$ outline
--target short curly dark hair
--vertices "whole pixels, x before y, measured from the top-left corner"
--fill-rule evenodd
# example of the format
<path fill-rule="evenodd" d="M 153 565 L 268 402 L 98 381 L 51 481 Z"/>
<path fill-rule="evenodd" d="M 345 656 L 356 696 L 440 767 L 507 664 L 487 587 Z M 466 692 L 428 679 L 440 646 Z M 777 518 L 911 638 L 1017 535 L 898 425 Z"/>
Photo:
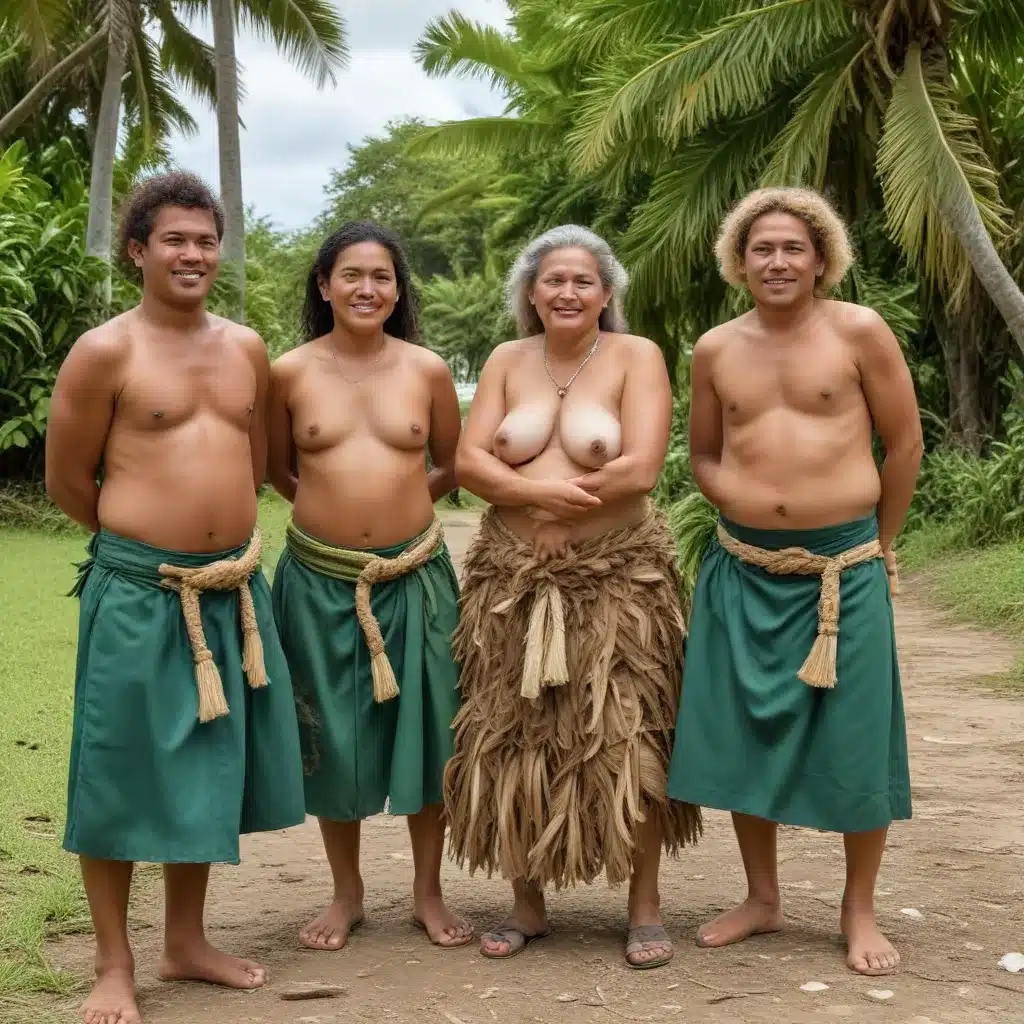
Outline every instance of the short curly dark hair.
<path fill-rule="evenodd" d="M 148 242 L 160 209 L 166 206 L 206 210 L 213 215 L 219 240 L 223 238 L 225 217 L 223 206 L 213 191 L 199 176 L 187 171 L 176 171 L 149 177 L 139 182 L 133 189 L 122 206 L 119 233 L 119 255 L 123 262 L 131 263 L 127 244 L 133 240 L 143 244 Z"/>

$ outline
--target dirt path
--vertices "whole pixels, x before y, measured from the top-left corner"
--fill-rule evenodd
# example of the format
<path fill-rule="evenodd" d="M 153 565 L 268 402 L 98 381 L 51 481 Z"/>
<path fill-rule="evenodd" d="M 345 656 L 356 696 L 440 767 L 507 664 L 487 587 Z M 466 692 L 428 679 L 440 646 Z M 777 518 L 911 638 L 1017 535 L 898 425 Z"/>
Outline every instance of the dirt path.
<path fill-rule="evenodd" d="M 380 816 L 365 823 L 362 857 L 368 920 L 343 952 L 327 954 L 304 951 L 296 943 L 297 930 L 321 909 L 331 890 L 329 873 L 315 823 L 245 842 L 242 866 L 215 868 L 209 914 L 211 939 L 231 951 L 262 960 L 272 973 L 268 987 L 251 995 L 198 986 L 165 986 L 154 979 L 162 909 L 157 899 L 134 910 L 141 1002 L 147 1024 L 339 1024 L 353 1020 L 456 1024 L 616 1024 L 620 1021 L 761 1022 L 893 1021 L 920 1024 L 1024 1023 L 1024 975 L 1011 975 L 996 966 L 1007 951 L 1024 951 L 1024 700 L 1002 697 L 972 683 L 978 677 L 1007 670 L 1015 651 L 993 635 L 951 624 L 919 600 L 911 583 L 896 609 L 909 731 L 915 819 L 894 827 L 880 883 L 879 903 L 883 926 L 902 949 L 904 968 L 894 979 L 860 979 L 847 972 L 835 933 L 843 878 L 841 839 L 785 828 L 780 843 L 781 870 L 790 924 L 785 932 L 719 951 L 699 950 L 691 940 L 698 924 L 742 896 L 742 872 L 727 815 L 709 812 L 704 842 L 662 869 L 664 920 L 677 942 L 677 957 L 666 969 L 635 973 L 624 966 L 625 891 L 612 892 L 604 885 L 549 896 L 555 934 L 508 963 L 484 961 L 473 946 L 450 952 L 434 948 L 409 923 L 412 864 L 404 821 Z M 482 929 L 505 914 L 509 891 L 501 879 L 469 878 L 447 862 L 443 871 L 449 901 Z M 88 975 L 91 950 L 88 939 L 70 937 L 52 948 L 54 963 Z M 281 1001 L 281 990 L 308 981 L 344 987 L 339 998 L 312 1002 Z M 448 539 L 458 561 L 473 531 L 473 517 L 455 514 L 448 518 Z M 828 990 L 809 995 L 799 988 L 809 980 L 826 983 Z M 894 996 L 881 1004 L 868 993 L 886 989 Z"/>

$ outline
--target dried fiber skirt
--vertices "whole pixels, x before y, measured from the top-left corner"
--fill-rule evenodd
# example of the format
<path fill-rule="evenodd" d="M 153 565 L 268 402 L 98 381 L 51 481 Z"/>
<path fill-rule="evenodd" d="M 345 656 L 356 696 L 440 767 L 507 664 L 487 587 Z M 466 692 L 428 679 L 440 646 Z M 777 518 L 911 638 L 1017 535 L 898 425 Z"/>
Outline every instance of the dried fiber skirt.
<path fill-rule="evenodd" d="M 651 503 L 645 520 L 574 545 L 567 556 L 539 563 L 530 544 L 518 538 L 489 510 L 465 559 L 460 623 L 452 642 L 461 670 L 463 705 L 454 721 L 455 753 L 445 769 L 444 787 L 452 857 L 461 865 L 560 887 L 592 882 L 603 871 L 612 886 L 629 879 L 640 828 L 649 814 L 659 821 L 666 851 L 673 854 L 702 833 L 700 809 L 667 799 L 666 782 L 682 682 L 684 629 L 679 600 L 675 545 L 664 516 Z M 524 662 L 552 664 L 551 658 L 532 650 L 548 609 L 555 624 L 546 631 L 547 646 L 564 638 L 564 683 L 541 686 L 536 698 L 524 697 Z"/>

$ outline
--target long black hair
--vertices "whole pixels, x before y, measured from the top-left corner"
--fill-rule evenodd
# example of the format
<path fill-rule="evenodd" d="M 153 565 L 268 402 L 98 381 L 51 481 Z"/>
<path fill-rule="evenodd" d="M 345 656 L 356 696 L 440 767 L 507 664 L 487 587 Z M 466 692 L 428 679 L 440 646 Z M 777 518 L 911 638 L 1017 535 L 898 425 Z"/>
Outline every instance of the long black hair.
<path fill-rule="evenodd" d="M 335 323 L 331 304 L 321 295 L 320 282 L 329 280 L 339 255 L 347 248 L 365 242 L 374 242 L 387 249 L 393 262 L 398 289 L 398 298 L 395 308 L 383 326 L 385 334 L 408 341 L 416 341 L 419 334 L 418 304 L 408 260 L 401 240 L 398 234 L 372 221 L 353 221 L 344 224 L 323 242 L 307 278 L 306 292 L 301 319 L 302 335 L 307 342 L 328 334 L 334 329 Z"/>

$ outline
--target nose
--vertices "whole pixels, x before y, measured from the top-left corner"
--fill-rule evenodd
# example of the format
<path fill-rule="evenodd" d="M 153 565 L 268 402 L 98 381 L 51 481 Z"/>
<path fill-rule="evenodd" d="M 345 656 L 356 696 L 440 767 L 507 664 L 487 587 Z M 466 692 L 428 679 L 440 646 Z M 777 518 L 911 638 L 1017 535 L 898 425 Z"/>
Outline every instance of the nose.
<path fill-rule="evenodd" d="M 372 279 L 368 276 L 367 276 L 360 279 L 357 286 L 357 295 L 361 297 L 372 297 L 374 293 Z"/>
<path fill-rule="evenodd" d="M 769 265 L 772 269 L 784 269 L 788 266 L 788 262 L 785 257 L 784 253 L 780 250 L 775 250 L 772 255 Z"/>
<path fill-rule="evenodd" d="M 196 263 L 202 261 L 202 251 L 196 242 L 187 242 L 182 250 L 181 257 L 182 261 L 188 263 Z"/>

